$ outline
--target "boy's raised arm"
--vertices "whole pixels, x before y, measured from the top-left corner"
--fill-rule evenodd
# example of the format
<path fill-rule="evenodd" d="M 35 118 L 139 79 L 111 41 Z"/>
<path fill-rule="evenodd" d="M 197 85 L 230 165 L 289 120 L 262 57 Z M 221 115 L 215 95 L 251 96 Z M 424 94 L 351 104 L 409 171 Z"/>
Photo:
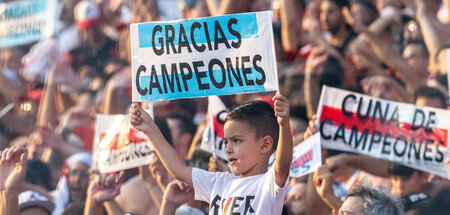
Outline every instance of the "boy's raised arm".
<path fill-rule="evenodd" d="M 274 102 L 275 115 L 277 116 L 277 120 L 280 126 L 279 134 L 279 138 L 276 155 L 275 166 L 275 179 L 276 183 L 279 187 L 283 187 L 288 176 L 289 176 L 290 166 L 292 161 L 293 147 L 293 139 L 290 126 L 289 117 L 289 103 L 287 99 L 283 96 L 277 92 L 277 94 L 273 98 Z"/>
<path fill-rule="evenodd" d="M 160 159 L 165 167 L 173 177 L 188 184 L 192 186 L 192 169 L 186 165 L 184 161 L 176 152 L 163 136 L 160 130 L 154 122 L 150 115 L 141 108 L 137 103 L 133 103 L 130 109 L 130 122 L 133 127 L 138 130 L 144 133 L 148 138 L 154 147 L 157 154 Z"/>

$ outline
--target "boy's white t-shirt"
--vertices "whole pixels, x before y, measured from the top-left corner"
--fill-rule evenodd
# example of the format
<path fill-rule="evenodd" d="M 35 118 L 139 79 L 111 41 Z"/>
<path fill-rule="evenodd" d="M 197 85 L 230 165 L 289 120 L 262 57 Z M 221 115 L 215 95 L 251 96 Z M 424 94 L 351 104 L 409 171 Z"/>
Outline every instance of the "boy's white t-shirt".
<path fill-rule="evenodd" d="M 210 203 L 209 215 L 245 215 L 249 214 L 262 215 L 277 215 L 281 214 L 285 197 L 287 193 L 288 177 L 282 189 L 275 183 L 275 177 L 274 168 L 272 167 L 264 174 L 257 175 L 241 178 L 230 173 L 220 172 L 210 172 L 195 168 L 192 169 L 192 180 L 194 187 L 196 200 L 206 201 Z"/>

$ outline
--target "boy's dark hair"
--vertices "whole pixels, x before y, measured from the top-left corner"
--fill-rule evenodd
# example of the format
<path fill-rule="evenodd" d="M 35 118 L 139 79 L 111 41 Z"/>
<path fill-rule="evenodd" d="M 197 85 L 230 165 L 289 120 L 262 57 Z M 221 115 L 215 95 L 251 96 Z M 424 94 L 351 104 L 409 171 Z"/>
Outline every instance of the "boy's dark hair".
<path fill-rule="evenodd" d="M 422 171 L 410 168 L 406 166 L 392 162 L 391 161 L 388 165 L 388 172 L 390 175 L 401 176 L 410 176 L 416 171 L 420 176 L 423 172 Z"/>
<path fill-rule="evenodd" d="M 275 116 L 274 110 L 270 104 L 264 101 L 255 100 L 246 103 L 238 107 L 229 113 L 226 118 L 225 122 L 230 121 L 234 121 L 243 122 L 247 124 L 255 130 L 256 136 L 257 139 L 262 138 L 268 135 L 272 137 L 273 141 L 272 151 L 275 151 L 277 147 L 279 132 L 279 125 Z"/>
<path fill-rule="evenodd" d="M 441 102 L 441 108 L 446 109 L 447 107 L 446 98 L 444 94 L 438 89 L 433 87 L 423 86 L 417 89 L 414 94 L 414 103 L 416 102 L 418 98 L 423 97 L 430 99 L 438 98 Z"/>

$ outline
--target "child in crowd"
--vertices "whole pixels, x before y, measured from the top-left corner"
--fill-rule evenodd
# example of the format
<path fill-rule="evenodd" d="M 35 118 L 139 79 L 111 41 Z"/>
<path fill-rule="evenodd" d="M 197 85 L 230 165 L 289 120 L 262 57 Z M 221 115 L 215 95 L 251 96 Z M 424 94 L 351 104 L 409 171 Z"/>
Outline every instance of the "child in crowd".
<path fill-rule="evenodd" d="M 186 166 L 184 161 L 167 142 L 152 119 L 136 102 L 130 110 L 130 123 L 137 129 L 145 133 L 154 146 L 157 153 L 167 170 L 177 179 L 195 188 L 195 200 L 209 201 L 210 205 L 209 214 L 213 215 L 224 214 L 281 214 L 284 199 L 287 192 L 287 186 L 290 164 L 292 159 L 293 143 L 289 120 L 289 103 L 285 97 L 277 93 L 273 98 L 275 107 L 273 109 L 267 102 L 259 101 L 253 101 L 240 106 L 228 114 L 224 127 L 224 141 L 229 162 L 237 176 L 226 172 L 210 172 Z M 271 155 L 275 150 L 277 158 L 273 167 L 268 170 L 268 162 Z M 181 186 L 188 191 L 187 186 Z"/>

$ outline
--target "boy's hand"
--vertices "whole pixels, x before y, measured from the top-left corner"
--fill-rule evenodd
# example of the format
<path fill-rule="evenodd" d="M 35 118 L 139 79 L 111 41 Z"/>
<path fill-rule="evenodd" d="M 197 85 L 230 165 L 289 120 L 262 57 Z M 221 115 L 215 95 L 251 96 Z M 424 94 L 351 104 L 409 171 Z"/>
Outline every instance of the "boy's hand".
<path fill-rule="evenodd" d="M 277 92 L 273 98 L 272 99 L 274 102 L 274 106 L 275 114 L 277 117 L 278 122 L 280 125 L 281 126 L 288 126 L 289 124 L 289 103 L 287 99 L 282 95 Z"/>
<path fill-rule="evenodd" d="M 132 103 L 132 105 L 130 109 L 130 124 L 136 129 L 146 134 L 149 134 L 150 129 L 151 131 L 152 126 L 156 126 L 153 120 L 149 114 L 144 110 L 142 108 L 138 103 Z"/>

